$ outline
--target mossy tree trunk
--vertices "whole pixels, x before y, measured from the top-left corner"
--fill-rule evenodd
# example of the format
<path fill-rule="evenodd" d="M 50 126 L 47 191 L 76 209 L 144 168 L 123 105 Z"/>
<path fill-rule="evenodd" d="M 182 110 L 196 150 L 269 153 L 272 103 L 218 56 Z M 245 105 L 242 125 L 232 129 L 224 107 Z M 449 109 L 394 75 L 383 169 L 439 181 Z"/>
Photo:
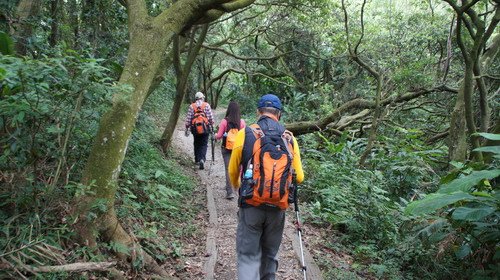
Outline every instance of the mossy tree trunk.
<path fill-rule="evenodd" d="M 162 50 L 165 51 L 173 36 L 173 30 L 164 35 L 163 29 L 154 27 L 150 18 L 147 17 L 130 21 L 130 45 L 127 60 L 122 74 L 119 81 L 121 87 L 120 92 L 114 96 L 112 108 L 102 117 L 98 133 L 96 137 L 83 174 L 82 184 L 90 186 L 94 193 L 78 199 L 77 209 L 80 214 L 80 221 L 77 225 L 78 234 L 83 241 L 91 246 L 96 246 L 95 238 L 99 231 L 103 233 L 106 240 L 111 240 L 124 244 L 130 244 L 132 240 L 119 224 L 114 209 L 115 195 L 117 187 L 117 179 L 120 173 L 120 169 L 126 152 L 129 139 L 135 125 L 136 119 L 151 85 L 162 55 Z M 95 213 L 99 220 L 89 220 L 84 218 L 96 203 L 105 203 L 107 210 L 102 213 Z M 129 18 L 134 18 L 130 14 L 133 9 L 129 8 Z"/>
<path fill-rule="evenodd" d="M 180 113 L 180 109 L 182 105 L 182 102 L 185 96 L 190 73 L 193 65 L 208 31 L 208 24 L 204 24 L 197 41 L 195 42 L 193 37 L 190 44 L 186 61 L 183 67 L 181 64 L 180 45 L 181 44 L 179 38 L 174 41 L 173 62 L 177 78 L 176 85 L 176 95 L 173 106 L 171 110 L 168 122 L 161 139 L 161 143 L 164 153 L 167 153 Z"/>
<path fill-rule="evenodd" d="M 32 25 L 35 23 L 29 22 L 34 20 L 38 15 L 40 11 L 41 4 L 41 0 L 20 0 L 16 8 L 16 23 L 12 24 L 12 28 L 11 32 L 16 40 L 15 47 L 16 52 L 20 55 L 27 55 L 27 45 L 30 38 L 32 36 L 33 30 Z"/>
<path fill-rule="evenodd" d="M 53 47 L 57 44 L 59 37 L 59 15 L 60 5 L 59 0 L 51 0 L 50 10 L 51 16 L 51 29 L 49 37 L 49 44 L 52 48 Z"/>
<path fill-rule="evenodd" d="M 375 104 L 375 108 L 371 126 L 370 132 L 365 150 L 360 157 L 359 161 L 359 165 L 364 166 L 366 161 L 372 150 L 374 146 L 377 136 L 377 132 L 379 124 L 379 120 L 382 114 L 383 108 L 381 105 L 382 93 L 382 77 L 378 72 L 375 77 L 377 85 L 376 91 Z"/>
<path fill-rule="evenodd" d="M 465 65 L 464 75 L 451 118 L 449 142 L 449 160 L 462 161 L 466 160 L 469 143 L 472 149 L 478 148 L 480 145 L 479 139 L 475 134 L 477 130 L 474 118 L 475 113 L 473 106 L 474 82 L 474 72 L 481 74 L 480 64 L 482 56 L 481 52 L 496 28 L 500 18 L 500 10 L 495 6 L 494 16 L 487 27 L 485 22 L 478 15 L 473 8 L 477 1 L 462 1 L 462 5 L 459 7 L 455 1 L 445 0 L 453 8 L 457 15 L 457 26 L 456 31 L 457 43 L 461 51 Z M 482 78 L 478 77 L 478 85 L 480 92 L 480 113 L 482 125 L 482 129 L 487 129 L 487 124 L 489 124 L 489 107 L 487 104 L 486 95 Z M 473 159 L 477 161 L 482 161 L 483 157 L 481 152 L 473 152 Z M 465 42 L 466 38 L 470 39 L 472 42 L 471 46 Z M 465 32 L 470 35 L 464 38 Z M 485 51 L 484 55 L 491 56 Z M 463 30 L 465 25 L 466 31 Z"/>
<path fill-rule="evenodd" d="M 464 91 L 463 85 L 461 85 L 459 89 L 453 110 L 451 114 L 450 126 L 449 135 L 447 140 L 448 144 L 448 156 L 450 161 L 465 161 L 467 154 L 468 147 L 466 135 L 466 124 L 464 116 L 465 114 Z"/>
<path fill-rule="evenodd" d="M 82 176 L 82 184 L 88 186 L 88 192 L 81 196 L 75 197 L 75 212 L 77 219 L 74 226 L 78 237 L 82 243 L 96 248 L 96 237 L 100 235 L 104 241 L 111 241 L 129 247 L 133 244 L 133 240 L 120 224 L 117 218 L 114 206 L 117 187 L 117 181 L 126 152 L 129 139 L 134 128 L 136 120 L 143 104 L 155 82 L 159 68 L 164 65 L 165 53 L 174 36 L 199 21 L 211 21 L 226 12 L 244 7 L 252 3 L 253 1 L 183 0 L 177 1 L 155 18 L 149 16 L 145 0 L 127 0 L 127 7 L 129 22 L 129 48 L 126 62 L 118 84 L 119 90 L 113 98 L 112 107 L 103 116 Z"/>
<path fill-rule="evenodd" d="M 483 75 L 487 73 L 489 67 L 492 60 L 497 56 L 500 49 L 500 34 L 496 34 L 492 39 L 492 43 L 488 46 L 487 46 L 486 50 L 482 55 L 480 59 L 474 64 L 474 75 L 476 78 L 480 95 L 479 94 L 480 117 L 480 132 L 488 132 L 491 124 L 491 108 L 488 100 L 489 98 L 488 89 L 484 79 Z"/>

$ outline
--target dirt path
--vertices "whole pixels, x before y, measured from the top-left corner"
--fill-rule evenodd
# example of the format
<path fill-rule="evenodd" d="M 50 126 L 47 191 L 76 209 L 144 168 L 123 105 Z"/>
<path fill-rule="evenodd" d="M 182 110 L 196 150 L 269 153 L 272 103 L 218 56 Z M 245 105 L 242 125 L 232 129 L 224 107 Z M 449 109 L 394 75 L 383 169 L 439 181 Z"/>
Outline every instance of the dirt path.
<path fill-rule="evenodd" d="M 237 211 L 237 199 L 229 200 L 225 199 L 225 180 L 224 165 L 220 148 L 220 142 L 216 142 L 215 161 L 212 161 L 210 143 L 207 154 L 207 162 L 204 170 L 194 169 L 206 188 L 207 200 L 207 206 L 209 217 L 207 227 L 207 237 L 205 261 L 204 265 L 205 279 L 237 280 L 236 257 L 236 243 Z M 279 263 L 277 279 L 288 280 L 304 279 L 300 267 L 300 257 L 296 254 L 299 250 L 298 242 L 294 226 L 295 216 L 293 211 L 288 210 L 285 232 L 278 257 Z M 180 121 L 172 139 L 174 148 L 188 155 L 193 159 L 193 138 L 184 136 L 183 125 Z M 319 270 L 312 260 L 308 252 L 305 252 L 308 275 L 308 279 L 321 279 Z M 217 110 L 215 119 L 220 122 L 223 111 Z"/>

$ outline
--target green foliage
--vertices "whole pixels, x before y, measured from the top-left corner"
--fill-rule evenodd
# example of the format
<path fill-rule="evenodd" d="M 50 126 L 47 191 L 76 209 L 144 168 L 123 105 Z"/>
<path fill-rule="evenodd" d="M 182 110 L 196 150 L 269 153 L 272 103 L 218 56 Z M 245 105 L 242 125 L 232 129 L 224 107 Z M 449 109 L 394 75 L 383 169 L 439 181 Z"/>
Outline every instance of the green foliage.
<path fill-rule="evenodd" d="M 421 131 L 414 129 L 407 130 L 399 127 L 396 131 L 391 131 L 380 137 L 381 141 L 386 143 L 384 148 L 376 150 L 374 156 L 370 161 L 373 167 L 379 170 L 383 173 L 387 183 L 390 187 L 386 190 L 390 193 L 392 199 L 399 200 L 399 198 L 409 199 L 416 193 L 420 193 L 430 187 L 437 181 L 437 177 L 432 167 L 434 161 L 438 160 L 446 156 L 446 152 L 440 149 L 429 149 L 420 138 L 422 134 Z M 380 129 L 387 129 L 385 126 Z"/>
<path fill-rule="evenodd" d="M 66 55 L 59 58 L 49 58 L 42 60 L 23 59 L 5 56 L 0 58 L 0 69 L 4 69 L 6 73 L 0 81 L 2 92 L 0 103 L 1 118 L 0 125 L 4 133 L 0 141 L 3 148 L 0 157 L 0 166 L 5 170 L 30 167 L 48 154 L 49 160 L 56 160 L 65 157 L 68 164 L 72 164 L 88 151 L 87 145 L 96 129 L 97 119 L 104 108 L 109 97 L 114 90 L 106 73 L 106 69 L 100 65 L 98 60 Z M 67 136 L 67 142 L 62 141 Z"/>
<path fill-rule="evenodd" d="M 96 131 L 99 117 L 109 107 L 111 96 L 117 89 L 103 60 L 81 57 L 75 52 L 67 52 L 64 56 L 35 59 L 0 56 L 0 180 L 4 180 L 0 188 L 0 246 L 3 252 L 10 252 L 39 241 L 44 246 L 62 247 L 68 251 L 55 253 L 67 262 L 90 261 L 103 261 L 103 255 L 97 255 L 88 248 L 74 246 L 72 224 L 75 218 L 70 215 L 72 201 L 84 195 L 91 195 L 90 186 L 78 183 Z M 173 85 L 165 83 L 160 89 L 164 94 L 153 94 L 137 121 L 137 129 L 129 143 L 127 158 L 123 165 L 117 200 L 117 212 L 125 226 L 139 237 L 145 250 L 162 263 L 172 258 L 182 257 L 182 242 L 173 243 L 172 240 L 195 235 L 199 229 L 185 224 L 195 217 L 200 205 L 185 201 L 191 199 L 195 184 L 192 179 L 184 174 L 181 167 L 172 159 L 166 160 L 154 143 L 159 137 L 158 123 L 163 123 L 168 116 L 163 113 L 170 107 L 168 92 L 173 92 Z M 34 247 L 34 251 L 23 249 L 22 261 L 29 265 L 37 265 L 37 260 L 46 264 L 57 264 L 40 249 Z M 92 220 L 111 206 L 103 198 L 92 205 L 87 218 Z M 102 244 L 103 251 L 127 253 L 128 249 L 116 243 Z M 74 277 L 68 273 L 43 274 L 48 278 L 59 279 Z M 132 265 L 136 268 L 142 267 L 142 262 L 138 257 Z M 10 262 L 16 262 L 9 256 L 4 257 Z M 2 271 L 0 278 L 7 277 Z"/>
<path fill-rule="evenodd" d="M 3 178 L 8 178 L 0 189 L 0 194 L 8 197 L 4 210 L 22 213 L 38 212 L 38 209 L 52 209 L 50 205 L 56 197 L 62 201 L 70 197 L 74 192 L 67 194 L 60 181 L 64 178 L 66 184 L 79 179 L 80 173 L 72 173 L 73 169 L 81 170 L 84 163 L 81 159 L 87 156 L 92 137 L 97 128 L 97 121 L 101 111 L 106 108 L 107 101 L 113 90 L 105 70 L 96 60 L 68 54 L 63 57 L 46 58 L 38 60 L 17 58 L 10 56 L 0 56 L 0 80 L 0 170 Z"/>
<path fill-rule="evenodd" d="M 0 178 L 0 195 L 2 203 L 0 205 L 0 247 L 4 253 L 24 247 L 20 258 L 27 264 L 35 266 L 39 262 L 47 264 L 58 264 L 48 251 L 52 252 L 57 258 L 70 260 L 95 257 L 82 251 L 75 250 L 74 254 L 64 256 L 61 247 L 65 244 L 72 244 L 73 233 L 71 228 L 70 207 L 73 195 L 88 193 L 88 187 L 77 183 L 81 175 L 81 171 L 90 147 L 100 114 L 108 107 L 110 96 L 115 90 L 101 61 L 82 57 L 73 52 L 68 52 L 62 56 L 48 57 L 37 59 L 0 56 Z M 107 205 L 104 200 L 93 206 L 90 216 L 106 209 Z M 4 257 L 10 262 L 19 255 L 15 254 Z M 63 274 L 46 275 L 47 277 L 66 278 Z"/>
<path fill-rule="evenodd" d="M 471 277 L 483 277 L 480 279 L 493 279 L 498 271 L 493 264 L 499 264 L 497 255 L 500 248 L 498 246 L 500 239 L 500 228 L 498 224 L 500 200 L 496 178 L 500 177 L 500 170 L 495 162 L 488 169 L 469 171 L 469 166 L 463 165 L 461 171 L 466 173 L 462 176 L 457 176 L 456 172 L 452 173 L 456 178 L 449 182 L 442 184 L 438 191 L 408 205 L 404 212 L 409 214 L 423 216 L 424 220 L 432 218 L 425 215 L 443 209 L 437 214 L 445 217 L 447 222 L 442 224 L 440 237 L 435 241 L 441 241 L 446 237 L 453 236 L 454 253 L 457 259 L 468 259 L 472 260 L 461 265 L 468 270 L 467 275 Z M 497 139 L 500 135 L 482 134 L 489 139 Z M 474 266 L 486 267 L 482 270 L 476 270 Z"/>
<path fill-rule="evenodd" d="M 190 238 L 196 236 L 200 229 L 195 227 L 191 222 L 196 216 L 201 207 L 200 198 L 194 196 L 196 183 L 190 175 L 185 173 L 175 158 L 166 159 L 162 153 L 155 144 L 162 134 L 157 125 L 166 123 L 168 115 L 163 114 L 172 103 L 166 96 L 173 91 L 173 84 L 164 84 L 146 103 L 142 112 L 138 119 L 137 127 L 129 143 L 127 156 L 123 164 L 123 170 L 119 181 L 118 200 L 119 205 L 117 214 L 121 220 L 130 225 L 135 235 L 140 238 L 144 250 L 157 259 L 161 264 L 172 258 L 183 258 L 183 244 L 176 239 Z"/>
<path fill-rule="evenodd" d="M 309 136 L 301 138 L 307 175 L 307 180 L 300 192 L 300 197 L 308 202 L 308 221 L 326 226 L 331 225 L 342 233 L 340 248 L 331 249 L 348 251 L 354 258 L 354 264 L 350 267 L 356 271 L 345 274 L 351 279 L 366 278 L 366 272 L 376 278 L 399 279 L 419 279 L 424 273 L 429 278 L 445 278 L 456 273 L 447 259 L 437 262 L 430 261 L 438 250 L 437 246 L 426 246 L 414 236 L 411 220 L 403 215 L 403 206 L 406 202 L 405 197 L 425 190 L 420 186 L 438 180 L 429 164 L 428 160 L 443 156 L 441 150 L 431 151 L 418 140 L 414 133 L 409 133 L 404 137 L 384 138 L 385 148 L 374 157 L 371 162 L 375 168 L 371 170 L 360 168 L 358 164 L 359 155 L 363 152 L 364 142 L 360 140 L 349 141 L 346 134 L 335 142 L 330 140 L 322 134 L 318 134 L 319 140 Z M 433 235 L 442 229 L 442 227 L 422 231 L 420 235 Z M 327 275 L 333 274 L 326 265 Z M 341 278 L 332 276 L 332 280 Z"/>
<path fill-rule="evenodd" d="M 326 279 L 445 279 L 490 277 L 498 273 L 498 207 L 499 145 L 475 149 L 494 157 L 489 167 L 478 164 L 450 163 L 455 169 L 443 177 L 439 190 L 436 182 L 447 161 L 447 151 L 438 140 L 431 145 L 425 142 L 433 136 L 449 129 L 449 113 L 456 96 L 439 92 L 404 103 L 392 103 L 384 107 L 376 141 L 366 168 L 358 167 L 359 155 L 365 150 L 370 118 L 359 119 L 342 130 L 347 132 L 336 141 L 328 128 L 320 134 L 301 137 L 307 180 L 301 192 L 311 221 L 340 231 L 340 242 L 326 241 L 332 250 L 343 250 L 353 256 L 353 263 L 346 268 L 340 266 L 326 272 Z M 22 23 L 29 27 L 29 38 L 24 38 L 28 52 L 25 59 L 13 57 L 13 43 L 7 33 L 0 32 L 0 127 L 0 248 L 7 252 L 41 241 L 57 253 L 59 244 L 70 250 L 64 257 L 69 261 L 104 259 L 85 247 L 74 247 L 68 217 L 72 199 L 89 193 L 90 187 L 78 183 L 101 115 L 109 107 L 111 96 L 116 90 L 131 93 L 130 87 L 118 89 L 114 83 L 122 73 L 129 43 L 126 8 L 117 1 L 59 1 L 59 10 L 54 13 L 48 5 L 50 1 L 41 1 L 38 14 Z M 373 78 L 348 57 L 342 10 L 338 1 L 315 0 L 255 5 L 212 26 L 206 44 L 222 48 L 242 57 L 267 58 L 242 60 L 206 48 L 193 87 L 199 88 L 223 70 L 234 68 L 223 88 L 224 98 L 238 100 L 249 123 L 255 119 L 255 101 L 263 94 L 274 91 L 282 100 L 285 108 L 282 120 L 286 122 L 313 121 L 330 113 L 345 102 L 357 98 L 374 101 Z M 161 126 L 166 122 L 175 77 L 167 70 L 165 81 L 144 107 L 129 145 L 120 176 L 116 202 L 117 212 L 124 226 L 138 238 L 146 251 L 162 263 L 183 256 L 183 246 L 178 237 L 193 237 L 200 231 L 190 223 L 203 204 L 194 192 L 196 182 L 182 172 L 175 155 L 166 159 L 156 146 Z M 447 41 L 453 12 L 446 3 L 435 1 L 403 1 L 368 1 L 364 11 L 364 32 L 358 56 L 384 76 L 383 93 L 386 98 L 443 84 L 456 88 L 463 75 L 463 60 L 454 40 L 448 50 Z M 17 1 L 0 1 L 0 30 L 19 34 L 16 10 Z M 360 2 L 346 0 L 352 42 L 361 37 Z M 499 87 L 494 77 L 500 65 L 496 61 L 480 75 L 491 91 Z M 492 17 L 489 1 L 480 1 L 471 8 L 488 22 Z M 147 0 L 148 15 L 155 16 L 171 4 L 165 1 Z M 21 250 L 36 260 L 22 259 L 31 265 L 39 261 L 50 264 L 38 247 L 36 252 Z M 110 207 L 103 199 L 91 206 L 90 219 Z M 499 105 L 494 92 L 488 92 L 491 112 L 497 112 Z M 77 278 L 69 273 L 45 275 L 49 279 Z M 499 134 L 478 133 L 482 138 L 499 141 Z M 127 252 L 117 244 L 108 244 L 108 251 Z M 444 78 L 447 50 L 453 58 Z M 135 258 L 133 268 L 141 268 L 143 259 Z M 406 211 L 420 217 L 403 216 L 403 208 L 409 202 Z M 331 268 L 334 262 L 325 257 L 323 266 Z M 56 35 L 56 46 L 49 44 L 50 35 Z M 355 114 L 355 107 L 344 114 Z M 130 93 L 116 98 L 131 98 Z"/>
<path fill-rule="evenodd" d="M 443 193 L 447 194 L 458 191 L 467 192 L 472 188 L 482 181 L 486 179 L 488 180 L 493 179 L 500 176 L 500 169 L 492 169 L 494 170 L 489 170 L 473 171 L 469 174 L 465 176 L 456 179 L 448 183 L 442 185 L 438 191 L 439 193 Z M 481 187 L 478 191 L 483 189 Z"/>
<path fill-rule="evenodd" d="M 351 240 L 364 240 L 371 239 L 382 249 L 393 240 L 397 231 L 395 220 L 398 214 L 398 206 L 389 199 L 384 178 L 381 173 L 377 171 L 365 170 L 357 168 L 357 158 L 352 150 L 356 144 L 352 142 L 346 142 L 342 150 L 330 156 L 314 151 L 308 151 L 308 158 L 307 162 L 309 178 L 305 192 L 308 197 L 315 197 L 312 210 L 314 216 L 339 227 L 345 227 Z M 333 147 L 333 143 L 326 142 L 327 147 Z"/>
<path fill-rule="evenodd" d="M 9 35 L 8 34 L 4 32 L 0 32 L 0 53 L 4 55 L 13 55 L 14 53 L 13 46 L 13 42 Z"/>
<path fill-rule="evenodd" d="M 455 193 L 445 194 L 438 193 L 427 195 L 424 200 L 419 201 L 411 203 L 406 209 L 407 213 L 411 213 L 417 215 L 424 214 L 436 211 L 436 210 L 454 203 L 458 201 L 466 200 L 470 200 L 474 198 L 474 197 L 466 193 L 460 192 L 453 192 Z"/>

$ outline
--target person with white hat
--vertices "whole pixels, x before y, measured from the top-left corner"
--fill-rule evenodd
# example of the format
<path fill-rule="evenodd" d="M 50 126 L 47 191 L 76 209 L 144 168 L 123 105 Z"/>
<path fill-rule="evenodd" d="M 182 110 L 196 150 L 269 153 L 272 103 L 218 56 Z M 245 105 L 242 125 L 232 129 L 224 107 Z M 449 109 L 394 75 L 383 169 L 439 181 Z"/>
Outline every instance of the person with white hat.
<path fill-rule="evenodd" d="M 206 160 L 206 155 L 208 144 L 208 137 L 214 123 L 214 117 L 210 105 L 204 101 L 205 95 L 201 92 L 197 92 L 195 95 L 195 102 L 189 106 L 185 122 L 185 135 L 189 136 L 189 129 L 193 135 L 194 141 L 194 147 L 195 163 L 198 164 L 200 169 L 204 169 L 204 164 Z"/>

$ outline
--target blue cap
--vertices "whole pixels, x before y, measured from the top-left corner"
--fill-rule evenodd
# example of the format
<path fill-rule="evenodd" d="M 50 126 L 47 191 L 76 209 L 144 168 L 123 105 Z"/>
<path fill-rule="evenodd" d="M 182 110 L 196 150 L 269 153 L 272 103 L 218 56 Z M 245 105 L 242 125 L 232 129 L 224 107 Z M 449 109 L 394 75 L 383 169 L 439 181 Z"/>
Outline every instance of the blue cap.
<path fill-rule="evenodd" d="M 278 110 L 282 110 L 282 105 L 279 99 L 276 95 L 272 94 L 267 94 L 263 96 L 262 96 L 258 102 L 257 107 L 258 108 L 268 107 L 272 107 L 278 109 Z"/>

